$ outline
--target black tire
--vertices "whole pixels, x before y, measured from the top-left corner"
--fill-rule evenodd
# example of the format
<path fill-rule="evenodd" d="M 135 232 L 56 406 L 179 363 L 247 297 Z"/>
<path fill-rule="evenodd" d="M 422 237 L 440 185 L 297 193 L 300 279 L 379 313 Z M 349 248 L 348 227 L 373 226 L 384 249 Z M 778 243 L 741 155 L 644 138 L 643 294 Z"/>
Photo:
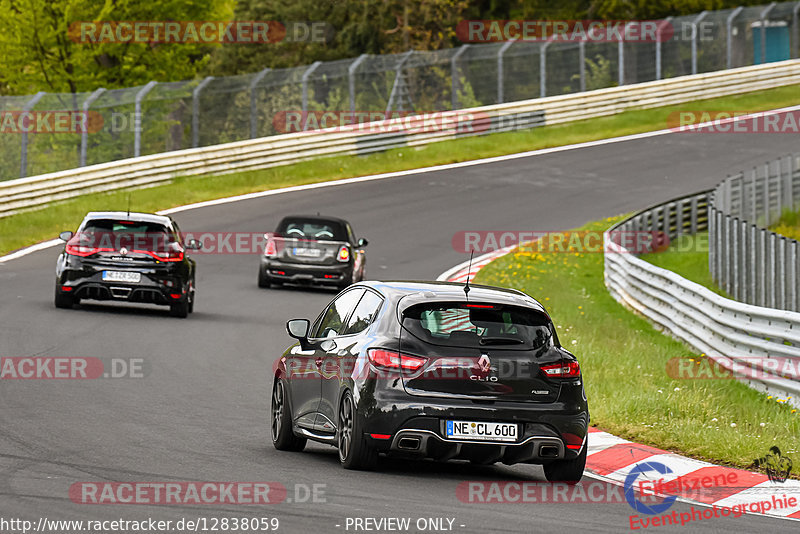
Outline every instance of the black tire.
<path fill-rule="evenodd" d="M 194 310 L 195 296 L 195 291 L 191 291 L 189 294 L 188 309 L 188 313 L 192 314 Z"/>
<path fill-rule="evenodd" d="M 59 291 L 57 286 L 55 290 L 54 304 L 56 308 L 67 309 L 71 309 L 75 301 L 73 297 L 63 292 Z"/>
<path fill-rule="evenodd" d="M 260 267 L 258 275 L 258 287 L 263 288 L 269 288 L 271 284 L 270 280 L 266 273 L 265 269 Z"/>
<path fill-rule="evenodd" d="M 271 417 L 270 423 L 273 446 L 278 450 L 300 452 L 306 446 L 307 439 L 294 435 L 292 428 L 292 419 L 291 410 L 286 398 L 284 380 L 278 377 L 275 377 L 272 396 L 270 413 Z"/>
<path fill-rule="evenodd" d="M 339 410 L 339 419 L 337 440 L 340 464 L 346 469 L 353 470 L 370 470 L 374 468 L 377 462 L 378 452 L 367 443 L 360 424 L 352 394 L 348 390 L 341 399 Z"/>
<path fill-rule="evenodd" d="M 175 303 L 170 305 L 170 315 L 174 317 L 181 318 L 187 318 L 189 311 L 189 298 L 187 294 L 187 297 Z"/>
<path fill-rule="evenodd" d="M 545 476 L 549 482 L 565 482 L 569 484 L 574 484 L 580 481 L 583 476 L 587 457 L 588 439 L 578 457 L 568 460 L 563 460 L 555 461 L 543 465 Z"/>

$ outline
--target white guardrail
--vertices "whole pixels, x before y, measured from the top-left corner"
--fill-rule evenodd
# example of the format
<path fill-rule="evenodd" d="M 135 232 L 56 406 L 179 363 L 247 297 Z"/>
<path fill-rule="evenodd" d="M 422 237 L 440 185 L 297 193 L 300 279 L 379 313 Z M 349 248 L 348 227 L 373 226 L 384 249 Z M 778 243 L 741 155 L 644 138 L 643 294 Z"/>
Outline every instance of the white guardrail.
<path fill-rule="evenodd" d="M 674 200 L 642 211 L 609 229 L 605 234 L 605 283 L 612 296 L 621 303 L 637 312 L 735 374 L 755 389 L 784 397 L 792 397 L 788 402 L 800 407 L 800 383 L 797 372 L 800 367 L 800 313 L 755 306 L 725 298 L 668 270 L 653 265 L 639 258 L 615 241 L 615 236 L 642 231 L 663 232 L 675 240 L 681 233 L 690 234 L 707 229 L 708 202 L 711 190 Z"/>
<path fill-rule="evenodd" d="M 19 179 L 0 182 L 0 217 L 84 194 L 133 187 L 145 187 L 186 175 L 221 174 L 279 166 L 319 157 L 339 155 L 360 155 L 397 147 L 414 146 L 471 135 L 531 128 L 615 114 L 633 108 L 650 108 L 800 83 L 800 59 L 780 62 L 579 93 L 441 113 L 404 119 L 388 131 L 362 125 L 281 135 L 206 147 L 156 154 Z M 472 126 L 465 129 L 462 121 L 467 116 L 473 116 Z"/>

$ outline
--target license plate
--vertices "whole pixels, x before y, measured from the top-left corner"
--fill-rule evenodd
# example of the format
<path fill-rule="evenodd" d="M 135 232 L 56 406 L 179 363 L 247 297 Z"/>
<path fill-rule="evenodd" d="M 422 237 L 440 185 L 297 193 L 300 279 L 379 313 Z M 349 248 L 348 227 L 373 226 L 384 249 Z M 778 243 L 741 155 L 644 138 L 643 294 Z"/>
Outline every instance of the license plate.
<path fill-rule="evenodd" d="M 103 271 L 102 278 L 103 280 L 108 281 L 136 283 L 140 282 L 141 278 L 141 273 L 135 272 L 106 271 Z"/>
<path fill-rule="evenodd" d="M 299 247 L 295 247 L 293 250 L 293 254 L 296 256 L 313 258 L 317 258 L 321 256 L 322 251 L 320 249 Z"/>
<path fill-rule="evenodd" d="M 513 423 L 474 422 L 468 421 L 458 421 L 448 420 L 446 423 L 446 437 L 458 440 L 485 441 L 494 441 L 513 442 L 517 440 L 518 430 L 518 425 Z"/>

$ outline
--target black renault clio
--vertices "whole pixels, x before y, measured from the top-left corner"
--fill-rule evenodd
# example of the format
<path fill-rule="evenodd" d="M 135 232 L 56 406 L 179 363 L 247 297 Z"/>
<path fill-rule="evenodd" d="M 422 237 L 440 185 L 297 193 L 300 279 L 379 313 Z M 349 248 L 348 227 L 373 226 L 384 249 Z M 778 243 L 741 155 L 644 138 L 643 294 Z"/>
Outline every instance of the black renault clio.
<path fill-rule="evenodd" d="M 380 453 L 443 460 L 460 459 L 483 465 L 497 462 L 542 464 L 548 480 L 574 482 L 581 479 L 586 460 L 589 413 L 578 359 L 560 345 L 553 323 L 544 308 L 530 296 L 515 290 L 473 285 L 467 293 L 462 285 L 443 282 L 361 282 L 338 294 L 314 322 L 298 318 L 287 322 L 287 331 L 300 342 L 287 349 L 274 367 L 271 412 L 271 432 L 274 445 L 279 450 L 302 450 L 309 439 L 338 447 L 341 465 L 350 469 L 371 468 Z"/>
<path fill-rule="evenodd" d="M 70 308 L 82 299 L 169 305 L 172 316 L 185 317 L 194 309 L 196 262 L 186 255 L 186 249 L 200 249 L 199 243 L 193 239 L 184 244 L 177 224 L 171 217 L 141 213 L 115 212 L 89 212 L 76 232 L 66 231 L 58 236 L 67 243 L 58 258 L 56 267 L 55 306 L 59 308 Z"/>

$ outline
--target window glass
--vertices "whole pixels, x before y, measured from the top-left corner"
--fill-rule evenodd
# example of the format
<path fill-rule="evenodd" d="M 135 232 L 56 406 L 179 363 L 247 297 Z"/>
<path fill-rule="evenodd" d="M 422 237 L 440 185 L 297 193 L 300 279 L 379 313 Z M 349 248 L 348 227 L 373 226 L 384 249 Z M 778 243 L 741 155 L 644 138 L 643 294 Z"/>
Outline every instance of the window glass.
<path fill-rule="evenodd" d="M 366 291 L 364 295 L 359 302 L 349 320 L 344 334 L 353 334 L 358 333 L 366 329 L 372 322 L 376 316 L 381 306 L 383 299 L 379 296 L 371 291 Z"/>
<path fill-rule="evenodd" d="M 546 316 L 535 310 L 513 306 L 499 305 L 471 305 L 463 303 L 433 303 L 410 307 L 403 315 L 403 327 L 417 337 L 429 343 L 453 345 L 469 347 L 479 347 L 495 345 L 510 349 L 519 348 L 528 350 L 553 345 L 551 325 Z"/>
<path fill-rule="evenodd" d="M 334 300 L 325 311 L 313 329 L 311 337 L 316 338 L 334 337 L 341 334 L 344 330 L 345 325 L 343 324 L 349 313 L 355 306 L 364 292 L 364 288 L 359 288 L 347 291 Z"/>
<path fill-rule="evenodd" d="M 346 231 L 343 225 L 335 221 L 331 221 L 315 219 L 287 218 L 282 220 L 277 229 L 276 234 L 281 237 L 308 240 L 323 240 L 346 241 Z"/>

